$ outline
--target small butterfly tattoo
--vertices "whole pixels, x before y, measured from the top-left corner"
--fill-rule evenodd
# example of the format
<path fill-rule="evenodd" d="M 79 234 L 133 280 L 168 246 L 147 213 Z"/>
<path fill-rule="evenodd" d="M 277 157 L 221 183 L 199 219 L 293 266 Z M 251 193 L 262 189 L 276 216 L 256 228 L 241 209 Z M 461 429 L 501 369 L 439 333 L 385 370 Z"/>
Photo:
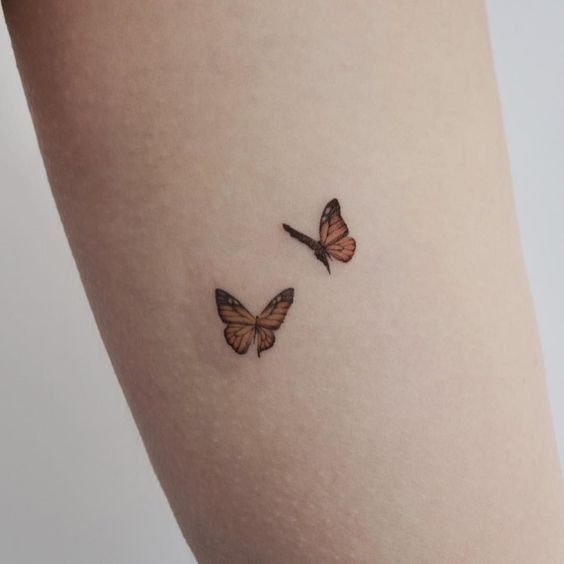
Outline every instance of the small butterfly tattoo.
<path fill-rule="evenodd" d="M 320 236 L 319 241 L 315 241 L 314 239 L 298 231 L 286 224 L 283 224 L 283 228 L 294 238 L 306 245 L 314 251 L 315 257 L 323 263 L 330 274 L 331 272 L 329 262 L 333 258 L 342 262 L 349 262 L 352 258 L 355 252 L 356 246 L 356 240 L 348 236 L 349 230 L 341 215 L 340 205 L 337 199 L 333 199 L 326 205 L 321 217 L 319 230 Z"/>
<path fill-rule="evenodd" d="M 279 329 L 283 322 L 289 309 L 293 302 L 294 288 L 287 288 L 274 297 L 264 309 L 260 315 L 254 316 L 234 297 L 222 289 L 216 289 L 215 294 L 218 313 L 222 321 L 227 324 L 224 331 L 225 339 L 237 354 L 244 355 L 257 338 L 257 354 L 259 358 L 262 352 L 271 348 L 275 342 L 274 331 Z"/>

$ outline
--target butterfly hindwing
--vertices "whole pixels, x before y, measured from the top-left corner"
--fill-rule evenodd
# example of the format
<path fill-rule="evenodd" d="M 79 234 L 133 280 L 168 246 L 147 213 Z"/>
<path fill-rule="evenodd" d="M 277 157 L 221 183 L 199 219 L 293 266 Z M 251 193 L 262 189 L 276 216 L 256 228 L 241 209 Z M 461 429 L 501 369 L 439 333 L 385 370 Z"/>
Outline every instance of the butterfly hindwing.
<path fill-rule="evenodd" d="M 239 354 L 245 354 L 249 348 L 254 339 L 256 330 L 255 326 L 246 325 L 228 324 L 225 329 L 224 333 L 226 341 L 233 349 L 233 350 Z"/>
<path fill-rule="evenodd" d="M 342 262 L 347 262 L 351 260 L 354 254 L 356 247 L 356 241 L 351 237 L 345 237 L 326 247 L 326 249 L 330 256 Z"/>
<path fill-rule="evenodd" d="M 270 348 L 274 345 L 275 340 L 275 336 L 273 331 L 264 327 L 259 326 L 257 329 L 258 340 L 257 349 L 257 353 L 260 358 L 260 356 L 262 351 L 266 350 Z"/>

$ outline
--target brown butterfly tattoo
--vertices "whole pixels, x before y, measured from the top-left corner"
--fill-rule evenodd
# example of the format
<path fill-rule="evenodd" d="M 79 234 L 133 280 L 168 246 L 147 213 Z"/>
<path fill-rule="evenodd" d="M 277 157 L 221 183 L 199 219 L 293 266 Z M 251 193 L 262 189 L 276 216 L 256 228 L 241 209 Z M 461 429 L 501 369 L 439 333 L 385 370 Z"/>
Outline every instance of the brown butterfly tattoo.
<path fill-rule="evenodd" d="M 293 301 L 294 295 L 294 288 L 287 288 L 274 297 L 258 316 L 253 316 L 240 301 L 222 289 L 216 289 L 215 294 L 218 312 L 222 321 L 227 324 L 224 331 L 225 339 L 235 352 L 241 355 L 245 353 L 257 338 L 257 353 L 259 357 L 262 351 L 269 349 L 274 345 L 275 339 L 274 331 L 280 328 Z"/>
<path fill-rule="evenodd" d="M 337 199 L 333 199 L 326 205 L 321 217 L 319 231 L 320 236 L 318 241 L 300 232 L 286 224 L 283 224 L 283 228 L 294 238 L 306 245 L 313 250 L 315 257 L 323 263 L 330 274 L 331 273 L 329 260 L 334 259 L 345 263 L 351 260 L 355 252 L 356 246 L 356 240 L 349 236 L 349 229 L 341 215 L 340 205 Z"/>

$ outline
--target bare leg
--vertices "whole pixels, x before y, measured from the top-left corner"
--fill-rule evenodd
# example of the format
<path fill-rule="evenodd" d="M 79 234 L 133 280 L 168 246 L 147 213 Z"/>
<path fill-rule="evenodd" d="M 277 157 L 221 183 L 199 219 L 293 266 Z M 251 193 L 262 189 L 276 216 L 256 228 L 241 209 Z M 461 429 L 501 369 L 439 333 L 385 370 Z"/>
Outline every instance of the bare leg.
<path fill-rule="evenodd" d="M 561 563 L 564 559 L 561 481 L 549 418 L 536 331 L 520 251 L 482 1 L 471 0 L 320 2 L 166 2 L 59 0 L 4 0 L 4 7 L 56 201 L 101 332 L 155 468 L 188 541 L 201 562 Z M 295 286 L 295 301 L 271 351 L 239 357 L 227 346 L 214 300 L 214 288 L 226 288 L 256 315 L 275 292 Z M 359 247 L 350 264 L 333 264 L 331 277 L 306 247 L 283 232 L 282 221 L 315 233 L 322 207 L 336 196 Z"/>

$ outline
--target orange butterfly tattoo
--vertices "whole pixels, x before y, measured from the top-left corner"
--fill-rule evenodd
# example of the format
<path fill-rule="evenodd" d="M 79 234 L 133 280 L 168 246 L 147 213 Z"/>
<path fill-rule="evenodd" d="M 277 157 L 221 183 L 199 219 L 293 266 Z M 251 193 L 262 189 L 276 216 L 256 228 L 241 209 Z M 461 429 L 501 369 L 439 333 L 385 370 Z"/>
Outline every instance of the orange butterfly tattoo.
<path fill-rule="evenodd" d="M 345 263 L 351 260 L 355 252 L 356 246 L 356 240 L 348 236 L 349 230 L 341 215 L 340 205 L 337 199 L 333 199 L 326 205 L 321 217 L 319 230 L 320 236 L 319 242 L 298 231 L 286 224 L 283 224 L 283 228 L 294 238 L 305 244 L 314 251 L 314 256 L 325 265 L 329 273 L 331 273 L 330 269 L 329 260 L 333 258 Z"/>
<path fill-rule="evenodd" d="M 257 353 L 259 357 L 262 351 L 269 349 L 274 345 L 275 339 L 274 331 L 280 328 L 293 301 L 294 295 L 294 288 L 287 288 L 274 297 L 265 308 L 260 315 L 254 316 L 234 297 L 222 289 L 216 289 L 215 294 L 218 313 L 223 322 L 227 324 L 224 331 L 225 339 L 235 352 L 242 355 L 246 353 L 252 343 L 257 339 Z"/>

